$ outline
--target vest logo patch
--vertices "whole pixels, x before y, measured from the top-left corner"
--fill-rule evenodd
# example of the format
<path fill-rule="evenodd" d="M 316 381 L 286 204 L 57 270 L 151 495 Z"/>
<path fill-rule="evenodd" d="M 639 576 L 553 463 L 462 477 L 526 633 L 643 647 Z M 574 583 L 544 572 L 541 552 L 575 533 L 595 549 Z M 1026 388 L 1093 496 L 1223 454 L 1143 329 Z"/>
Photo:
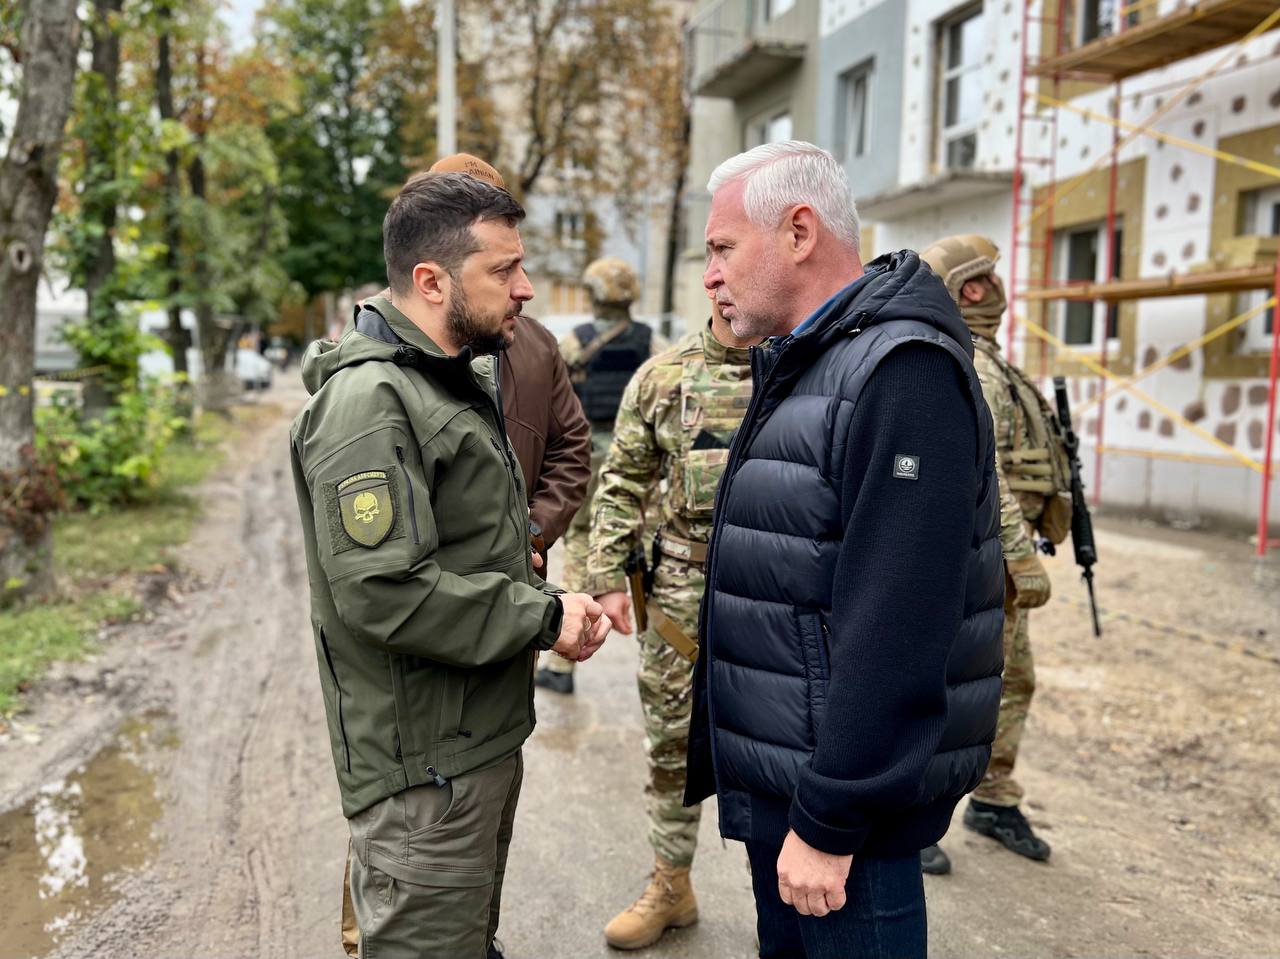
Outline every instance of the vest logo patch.
<path fill-rule="evenodd" d="M 918 479 L 920 464 L 920 457 L 910 454 L 895 454 L 893 473 L 894 478 L 914 481 Z"/>

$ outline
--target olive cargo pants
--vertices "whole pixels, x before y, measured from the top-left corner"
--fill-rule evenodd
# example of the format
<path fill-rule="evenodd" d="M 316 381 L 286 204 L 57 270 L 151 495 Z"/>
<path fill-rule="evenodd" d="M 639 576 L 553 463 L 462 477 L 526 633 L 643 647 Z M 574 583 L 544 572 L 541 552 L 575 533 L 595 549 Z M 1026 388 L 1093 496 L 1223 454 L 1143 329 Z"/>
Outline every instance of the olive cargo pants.
<path fill-rule="evenodd" d="M 351 847 L 343 907 L 343 944 L 349 955 L 383 959 L 417 959 L 424 956 L 447 956 L 462 959 L 484 959 L 498 926 L 503 878 L 523 773 L 522 754 L 517 752 L 493 766 L 456 777 L 440 787 L 431 784 L 409 788 L 357 814 L 350 821 Z"/>

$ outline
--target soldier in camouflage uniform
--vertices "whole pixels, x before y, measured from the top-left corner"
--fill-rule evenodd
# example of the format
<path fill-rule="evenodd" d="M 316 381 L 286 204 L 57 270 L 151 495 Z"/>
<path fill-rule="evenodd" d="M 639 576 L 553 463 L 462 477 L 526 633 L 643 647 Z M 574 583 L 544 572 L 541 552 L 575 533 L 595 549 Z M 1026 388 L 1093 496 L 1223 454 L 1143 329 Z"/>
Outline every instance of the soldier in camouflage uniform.
<path fill-rule="evenodd" d="M 666 346 L 646 325 L 632 321 L 631 305 L 640 293 L 638 276 L 626 262 L 613 256 L 593 261 L 584 272 L 582 279 L 591 297 L 593 320 L 574 329 L 561 341 L 560 349 L 592 430 L 592 479 L 584 502 L 562 539 L 565 559 L 561 583 L 571 591 L 584 584 L 590 526 L 590 505 L 612 436 L 617 408 L 627 384 L 639 365 Z M 572 694 L 574 663 L 557 656 L 546 657 L 534 680 L 537 685 L 564 694 Z"/>
<path fill-rule="evenodd" d="M 745 414 L 752 389 L 748 347 L 758 341 L 738 339 L 718 311 L 703 330 L 687 335 L 643 365 L 630 382 L 619 407 L 613 439 L 590 510 L 591 533 L 585 586 L 609 612 L 616 629 L 629 631 L 630 607 L 625 590 L 624 563 L 634 545 L 653 531 L 646 527 L 646 507 L 656 505 L 659 521 L 652 594 L 646 604 L 650 625 L 640 638 L 638 683 L 645 727 L 650 780 L 646 789 L 650 842 L 656 855 L 650 884 L 636 902 L 609 923 L 604 934 L 614 948 L 637 949 L 653 944 L 667 928 L 687 926 L 697 921 L 697 906 L 689 876 L 696 846 L 700 809 L 683 807 L 688 733 L 692 700 L 692 660 L 677 650 L 696 640 L 698 605 L 704 589 L 704 564 L 716 488 L 727 460 L 730 440 Z M 658 503 L 647 502 L 655 489 Z"/>
<path fill-rule="evenodd" d="M 1002 356 L 996 335 L 1007 305 L 1003 287 L 994 269 L 999 252 L 992 240 L 974 234 L 941 239 L 920 255 L 944 280 L 974 337 L 974 364 L 994 422 L 1001 503 L 1001 538 L 1006 568 L 1003 690 L 991 761 L 963 816 L 966 827 L 997 839 L 1014 852 L 1039 862 L 1049 858 L 1050 846 L 1036 835 L 1018 807 L 1024 793 L 1012 775 L 1035 684 L 1034 664 L 1029 640 L 1028 611 L 1046 604 L 1050 595 L 1050 580 L 1039 559 L 1033 534 L 1038 531 L 1054 542 L 1060 542 L 1070 527 L 1070 502 L 1060 435 L 1044 421 L 1050 408 L 1029 379 Z M 950 860 L 936 845 L 921 852 L 924 871 L 937 874 L 950 872 Z"/>

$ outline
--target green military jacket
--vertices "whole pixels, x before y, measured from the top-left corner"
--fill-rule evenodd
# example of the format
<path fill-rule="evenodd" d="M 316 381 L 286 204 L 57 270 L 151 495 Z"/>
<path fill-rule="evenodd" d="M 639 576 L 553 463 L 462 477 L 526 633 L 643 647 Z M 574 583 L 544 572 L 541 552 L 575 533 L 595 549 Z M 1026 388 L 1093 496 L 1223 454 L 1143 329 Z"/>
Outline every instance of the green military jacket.
<path fill-rule="evenodd" d="M 311 596 L 311 613 L 330 739 L 346 816 L 408 787 L 455 776 L 501 760 L 519 748 L 535 726 L 532 679 L 535 651 L 552 647 L 559 633 L 560 603 L 532 571 L 526 493 L 500 415 L 491 358 L 449 357 L 383 297 L 370 301 L 401 342 L 387 343 L 349 328 L 339 343 L 314 343 L 303 360 L 303 377 L 312 398 L 291 427 L 292 466 L 305 540 Z"/>

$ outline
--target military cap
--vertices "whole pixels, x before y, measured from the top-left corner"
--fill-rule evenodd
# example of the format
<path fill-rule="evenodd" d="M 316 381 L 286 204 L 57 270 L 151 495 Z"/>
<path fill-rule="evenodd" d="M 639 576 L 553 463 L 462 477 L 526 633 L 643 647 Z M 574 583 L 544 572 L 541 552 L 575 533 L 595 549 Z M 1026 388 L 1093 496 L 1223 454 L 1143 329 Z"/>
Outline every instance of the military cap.
<path fill-rule="evenodd" d="M 638 276 L 632 267 L 624 261 L 615 257 L 605 257 L 592 262 L 585 270 L 582 279 L 596 302 L 613 304 L 618 303 L 629 304 L 638 298 L 640 292 Z"/>
<path fill-rule="evenodd" d="M 969 280 L 992 273 L 999 256 L 998 246 L 988 238 L 974 233 L 948 237 L 935 242 L 919 254 L 921 259 L 931 267 L 942 279 L 953 299 L 959 301 L 960 288 Z"/>

